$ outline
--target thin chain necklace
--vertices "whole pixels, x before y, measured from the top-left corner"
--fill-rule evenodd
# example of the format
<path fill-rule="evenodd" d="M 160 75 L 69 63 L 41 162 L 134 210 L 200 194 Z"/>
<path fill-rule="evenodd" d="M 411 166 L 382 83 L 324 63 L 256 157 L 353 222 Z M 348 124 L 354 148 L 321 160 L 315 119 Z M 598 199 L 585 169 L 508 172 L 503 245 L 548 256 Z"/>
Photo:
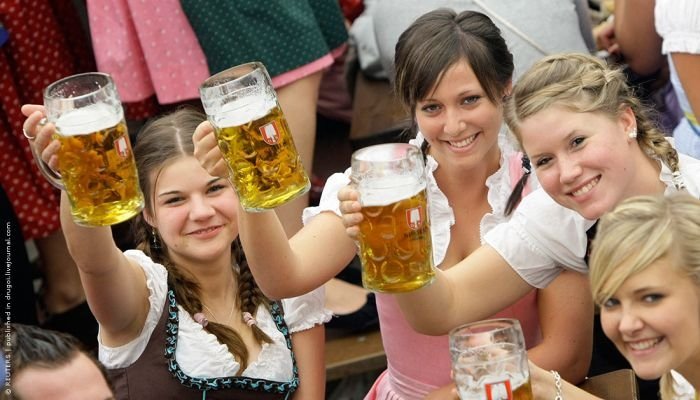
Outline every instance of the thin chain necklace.
<path fill-rule="evenodd" d="M 220 322 L 219 321 L 216 317 L 215 315 L 209 307 L 203 302 L 202 303 L 203 308 L 211 315 L 214 322 L 224 324 L 229 321 L 231 320 L 232 315 L 235 308 L 235 298 L 234 300 L 229 313 L 227 319 Z"/>

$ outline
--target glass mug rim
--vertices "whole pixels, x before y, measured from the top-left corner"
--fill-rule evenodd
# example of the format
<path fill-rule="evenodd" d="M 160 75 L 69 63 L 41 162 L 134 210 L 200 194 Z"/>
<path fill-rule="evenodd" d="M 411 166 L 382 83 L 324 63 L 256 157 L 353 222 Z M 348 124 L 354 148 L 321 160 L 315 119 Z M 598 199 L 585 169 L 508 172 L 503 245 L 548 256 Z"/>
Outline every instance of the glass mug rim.
<path fill-rule="evenodd" d="M 267 71 L 263 63 L 259 61 L 253 61 L 230 67 L 211 76 L 204 80 L 200 86 L 200 91 L 215 89 L 221 86 L 237 81 L 246 76 L 257 71 Z M 250 69 L 248 71 L 239 75 L 231 76 L 231 73 L 237 70 L 248 68 Z"/>
<path fill-rule="evenodd" d="M 386 143 L 368 146 L 355 151 L 352 156 L 352 161 L 367 162 L 375 164 L 384 163 L 391 163 L 412 157 L 415 154 L 409 154 L 417 152 L 419 154 L 422 152 L 418 146 L 408 143 L 402 143 Z M 406 152 L 402 153 L 396 153 L 392 159 L 380 159 L 362 158 L 371 153 L 376 153 L 389 148 L 406 149 Z M 381 153 L 385 155 L 390 153 Z"/>
<path fill-rule="evenodd" d="M 75 74 L 60 79 L 48 85 L 44 90 L 43 96 L 45 101 L 47 100 L 56 101 L 68 101 L 73 102 L 90 96 L 107 88 L 115 88 L 115 84 L 113 79 L 110 74 L 99 72 L 87 72 L 85 73 Z M 81 78 L 87 77 L 92 76 L 99 77 L 105 80 L 103 85 L 100 81 L 98 84 L 99 86 L 88 92 L 75 96 L 68 97 L 52 95 L 52 90 L 68 81 L 70 81 Z"/>
<path fill-rule="evenodd" d="M 451 337 L 457 334 L 457 332 L 467 329 L 469 334 L 475 335 L 496 332 L 511 329 L 516 326 L 522 332 L 521 324 L 518 319 L 510 318 L 497 318 L 493 319 L 484 320 L 463 324 L 452 329 L 448 335 Z M 498 329 L 485 329 L 478 331 L 470 331 L 468 330 L 477 327 L 487 327 L 492 326 L 498 327 Z"/>

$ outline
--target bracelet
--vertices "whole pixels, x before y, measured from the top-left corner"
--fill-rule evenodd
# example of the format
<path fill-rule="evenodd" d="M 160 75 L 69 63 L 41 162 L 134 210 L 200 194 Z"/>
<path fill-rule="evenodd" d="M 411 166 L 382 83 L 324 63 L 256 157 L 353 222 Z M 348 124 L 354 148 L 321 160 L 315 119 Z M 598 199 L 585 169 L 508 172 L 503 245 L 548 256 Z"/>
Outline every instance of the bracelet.
<path fill-rule="evenodd" d="M 555 388 L 556 388 L 556 393 L 554 399 L 555 400 L 563 400 L 562 391 L 562 387 L 560 374 L 556 371 L 554 370 L 550 370 L 551 374 L 553 375 Z"/>

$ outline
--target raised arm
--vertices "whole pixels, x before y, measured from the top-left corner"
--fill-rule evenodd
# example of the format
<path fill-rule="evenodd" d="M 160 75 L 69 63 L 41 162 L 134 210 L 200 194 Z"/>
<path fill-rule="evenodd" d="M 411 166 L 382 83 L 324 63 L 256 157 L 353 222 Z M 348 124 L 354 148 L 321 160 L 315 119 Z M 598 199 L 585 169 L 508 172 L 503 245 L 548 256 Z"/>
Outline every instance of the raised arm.
<path fill-rule="evenodd" d="M 533 288 L 514 271 L 504 258 L 492 247 L 485 245 L 475 251 L 465 259 L 446 270 L 437 269 L 434 282 L 420 289 L 411 292 L 395 295 L 406 318 L 415 330 L 421 333 L 431 335 L 445 335 L 451 329 L 461 324 L 475 321 L 489 317 L 526 295 Z M 339 191 L 340 209 L 343 214 L 343 222 L 348 236 L 357 238 L 362 218 L 358 192 L 349 185 Z"/>
<path fill-rule="evenodd" d="M 462 324 L 485 319 L 512 304 L 532 290 L 531 286 L 515 272 L 507 262 L 490 246 L 486 245 L 481 247 L 459 263 L 445 271 L 437 270 L 435 279 L 433 283 L 415 291 L 396 295 L 399 304 L 406 318 L 415 330 L 421 333 L 431 335 L 443 335 L 448 333 L 450 329 Z"/>
<path fill-rule="evenodd" d="M 688 100 L 694 115 L 698 118 L 700 118 L 700 75 L 696 72 L 700 70 L 700 54 L 680 53 L 672 53 L 671 57 Z"/>
<path fill-rule="evenodd" d="M 249 213 L 239 208 L 239 233 L 250 268 L 261 290 L 270 298 L 284 298 L 298 296 L 319 287 L 339 273 L 352 259 L 357 251 L 354 242 L 345 234 L 341 218 L 333 212 L 323 212 L 315 217 L 289 240 L 280 221 L 274 212 Z M 216 143 L 211 124 L 204 122 L 196 129 L 193 139 L 195 146 L 195 156 L 210 173 L 215 173 L 221 176 L 226 170 Z"/>
<path fill-rule="evenodd" d="M 83 227 L 74 223 L 70 211 L 69 201 L 65 192 L 61 194 L 61 223 L 69 251 L 78 268 L 89 306 L 101 326 L 101 338 L 105 344 L 113 346 L 126 343 L 138 335 L 142 328 L 149 308 L 148 295 L 144 274 L 138 266 L 131 263 L 118 248 L 115 244 L 109 227 Z M 39 130 L 37 124 L 43 116 L 43 107 L 25 104 L 21 110 L 27 118 L 23 127 L 28 135 L 35 137 L 32 143 L 42 155 L 43 160 L 53 167 L 57 165 L 57 157 L 56 153 L 60 146 L 59 142 L 51 139 L 56 129 L 49 123 Z"/>
<path fill-rule="evenodd" d="M 661 53 L 662 40 L 655 30 L 654 17 L 655 0 L 616 0 L 615 5 L 615 37 L 625 61 L 632 71 L 642 76 L 652 75 L 664 64 L 664 59 Z"/>
<path fill-rule="evenodd" d="M 545 370 L 557 370 L 563 378 L 570 382 L 578 383 L 584 380 L 589 367 L 592 347 L 594 308 L 587 275 L 572 271 L 563 271 L 554 281 L 544 289 L 540 289 L 537 296 L 540 326 L 542 334 L 542 342 L 528 350 L 528 358 Z"/>

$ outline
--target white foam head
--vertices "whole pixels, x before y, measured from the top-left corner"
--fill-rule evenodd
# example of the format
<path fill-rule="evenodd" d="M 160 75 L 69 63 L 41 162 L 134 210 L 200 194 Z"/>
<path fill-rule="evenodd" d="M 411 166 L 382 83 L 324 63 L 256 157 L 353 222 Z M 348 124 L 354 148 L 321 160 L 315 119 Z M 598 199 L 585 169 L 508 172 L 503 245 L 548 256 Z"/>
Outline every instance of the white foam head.
<path fill-rule="evenodd" d="M 425 180 L 420 180 L 413 176 L 396 176 L 394 177 L 385 177 L 362 181 L 358 188 L 360 192 L 361 202 L 363 206 L 385 206 L 414 196 L 426 188 Z"/>
<path fill-rule="evenodd" d="M 123 113 L 119 107 L 117 112 L 114 106 L 100 103 L 68 111 L 57 118 L 55 125 L 62 136 L 73 136 L 89 134 L 97 131 L 115 126 L 123 119 Z"/>
<path fill-rule="evenodd" d="M 268 114 L 276 105 L 275 99 L 262 95 L 251 97 L 247 97 L 232 101 L 223 105 L 216 115 L 213 116 L 216 125 L 223 128 L 243 125 L 247 123 L 261 118 Z"/>

